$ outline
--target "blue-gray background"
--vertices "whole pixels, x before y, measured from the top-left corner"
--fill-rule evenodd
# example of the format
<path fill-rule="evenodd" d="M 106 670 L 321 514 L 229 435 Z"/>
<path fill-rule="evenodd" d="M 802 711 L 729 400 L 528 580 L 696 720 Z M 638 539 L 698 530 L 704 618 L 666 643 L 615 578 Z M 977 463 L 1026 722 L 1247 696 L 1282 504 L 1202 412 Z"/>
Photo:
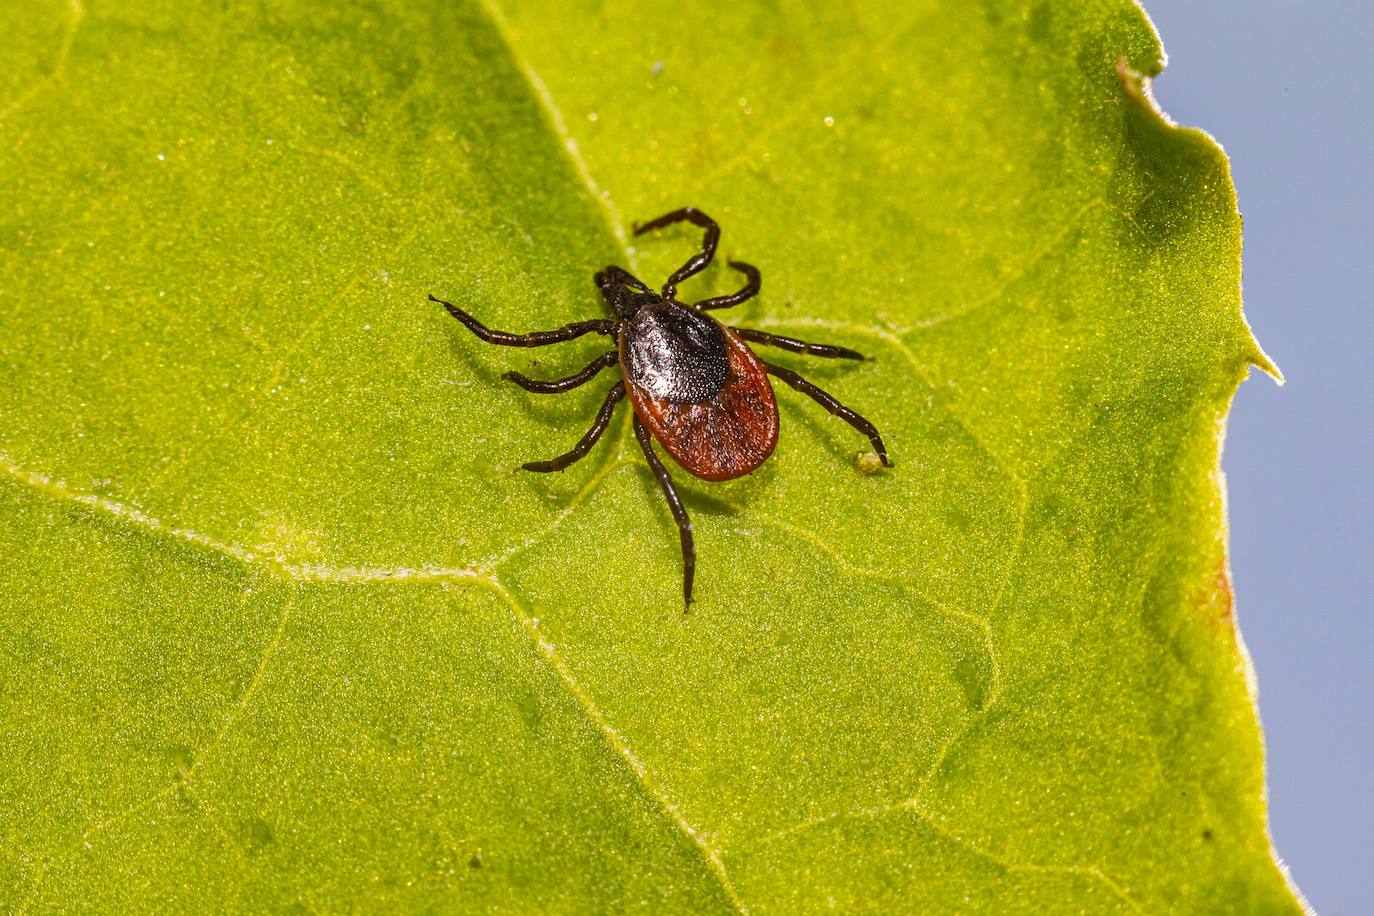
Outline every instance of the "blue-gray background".
<path fill-rule="evenodd" d="M 1143 0 L 1168 52 L 1169 66 L 1153 87 L 1162 107 L 1180 123 L 1207 129 L 1229 153 L 1244 221 L 1244 288 L 1246 313 L 1260 341 L 1288 378 L 1282 389 L 1257 374 L 1242 385 L 1232 410 L 1224 457 L 1229 493 L 1230 536 L 1238 618 L 1259 675 L 1260 709 L 1267 740 L 1270 817 L 1275 845 L 1311 904 L 1324 915 L 1374 913 L 1374 629 L 1371 613 L 1374 558 L 1374 398 L 1369 355 L 1374 339 L 1369 273 L 1374 265 L 1374 4 L 1352 0 Z"/>

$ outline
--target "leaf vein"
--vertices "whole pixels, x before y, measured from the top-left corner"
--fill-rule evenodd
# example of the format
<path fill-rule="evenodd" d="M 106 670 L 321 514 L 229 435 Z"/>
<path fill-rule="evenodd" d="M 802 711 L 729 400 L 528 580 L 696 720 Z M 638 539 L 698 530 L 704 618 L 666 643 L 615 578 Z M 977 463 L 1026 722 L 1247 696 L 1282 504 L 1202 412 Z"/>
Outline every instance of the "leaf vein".
<path fill-rule="evenodd" d="M 191 529 L 169 525 L 137 508 L 110 498 L 78 491 L 60 479 L 23 468 L 6 455 L 0 453 L 0 476 L 37 491 L 55 500 L 79 504 L 154 535 L 188 543 L 274 576 L 288 580 L 349 583 L 399 581 L 479 580 L 487 577 L 472 567 L 400 566 L 332 566 L 324 564 L 290 563 L 285 557 L 227 542 Z"/>
<path fill-rule="evenodd" d="M 325 321 L 336 317 L 343 301 L 368 277 L 375 275 L 375 271 L 358 271 L 344 284 L 338 293 L 328 300 L 328 305 L 317 310 L 314 316 L 294 339 L 290 341 L 275 361 L 270 375 L 258 388 L 257 395 L 249 399 L 249 404 L 224 426 L 228 430 L 237 430 L 246 426 L 256 416 L 264 400 L 272 394 L 274 389 L 285 377 L 289 364 L 300 352 L 311 335 Z M 150 480 L 150 486 L 166 479 L 204 455 L 205 447 L 184 452 L 179 459 L 166 463 Z M 419 228 L 417 224 L 390 250 L 403 252 L 418 234 Z"/>
<path fill-rule="evenodd" d="M 68 0 L 70 14 L 58 52 L 57 60 L 51 73 L 34 83 L 7 106 L 0 110 L 0 122 L 4 122 L 11 115 L 29 103 L 49 87 L 64 77 L 74 39 L 81 23 L 85 19 L 86 11 L 81 0 Z"/>
<path fill-rule="evenodd" d="M 851 562 L 838 550 L 813 531 L 765 514 L 756 513 L 756 517 L 764 524 L 779 529 L 813 544 L 829 557 L 839 569 L 851 575 L 868 578 L 892 584 L 934 607 L 943 615 L 957 619 L 972 626 L 980 632 L 991 670 L 989 696 L 981 714 L 985 713 L 1001 694 L 1001 665 L 991 625 L 988 620 L 974 613 L 950 606 L 928 594 L 906 578 L 857 566 Z"/>
<path fill-rule="evenodd" d="M 622 219 L 608 191 L 604 190 L 595 179 L 566 123 L 560 108 L 542 78 L 529 62 L 517 52 L 508 21 L 501 9 L 491 0 L 479 0 L 479 4 L 485 13 L 543 108 L 562 147 L 589 194 L 601 210 L 608 228 L 622 249 L 630 256 Z M 635 266 L 631 257 L 631 268 Z"/>
<path fill-rule="evenodd" d="M 1013 271 L 992 290 L 965 307 L 928 318 L 915 321 L 909 328 L 902 330 L 903 334 L 929 330 L 942 324 L 968 316 L 997 301 L 1014 285 L 1022 279 L 1058 248 L 1064 239 L 1094 208 L 1107 203 L 1105 198 L 1098 196 L 1089 200 L 1079 208 L 1027 258 L 1023 265 Z"/>
<path fill-rule="evenodd" d="M 627 414 L 615 435 L 615 447 L 609 451 L 609 455 L 544 530 L 513 547 L 509 547 L 475 563 L 472 568 L 490 576 L 520 555 L 547 541 L 560 527 L 578 506 L 588 500 L 610 474 L 624 463 L 624 446 L 632 420 L 631 414 Z"/>
<path fill-rule="evenodd" d="M 25 913 L 36 900 L 47 875 L 59 862 L 73 854 L 84 845 L 88 847 L 92 838 L 113 826 L 143 813 L 160 800 L 187 786 L 194 776 L 250 706 L 257 693 L 267 668 L 280 647 L 287 625 L 295 606 L 295 597 L 287 598 L 273 636 L 266 647 L 250 682 L 223 720 L 216 732 L 200 751 L 193 752 L 191 764 L 168 784 L 126 808 L 107 817 L 101 818 L 84 830 L 76 842 L 52 855 L 40 868 L 34 879 L 29 896 L 18 912 Z M 214 822 L 216 829 L 223 833 L 223 828 Z"/>
<path fill-rule="evenodd" d="M 488 576 L 480 580 L 481 586 L 493 592 L 507 604 L 545 664 L 556 676 L 611 747 L 625 762 L 643 790 L 686 838 L 697 847 L 707 867 L 728 899 L 739 912 L 747 914 L 748 908 L 740 896 L 724 865 L 722 852 L 700 831 L 688 821 L 679 804 L 660 788 L 658 780 L 577 679 L 555 645 L 538 630 L 538 621 L 527 612 L 512 593 L 496 577 Z"/>
<path fill-rule="evenodd" d="M 998 854 L 955 831 L 913 799 L 906 799 L 898 802 L 838 812 L 813 818 L 762 838 L 754 844 L 755 848 L 766 846 L 839 820 L 873 820 L 887 817 L 894 814 L 911 813 L 943 837 L 974 855 L 1013 873 L 1065 874 L 1085 877 L 1098 882 L 1134 911 L 1139 911 L 1140 907 L 1125 886 L 1109 875 L 1098 865 L 1071 865 L 1049 864 L 1019 861 Z"/>

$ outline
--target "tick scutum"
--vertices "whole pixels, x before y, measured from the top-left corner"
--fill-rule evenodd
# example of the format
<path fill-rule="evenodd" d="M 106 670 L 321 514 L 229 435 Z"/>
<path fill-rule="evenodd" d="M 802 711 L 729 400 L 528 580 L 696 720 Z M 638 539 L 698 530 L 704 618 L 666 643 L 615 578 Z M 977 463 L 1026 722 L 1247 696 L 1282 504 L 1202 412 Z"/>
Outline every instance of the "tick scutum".
<path fill-rule="evenodd" d="M 623 369 L 628 382 L 658 400 L 676 404 L 698 404 L 710 401 L 720 394 L 730 377 L 729 355 L 724 330 L 715 320 L 675 302 L 666 301 L 641 308 L 623 327 L 620 343 Z"/>

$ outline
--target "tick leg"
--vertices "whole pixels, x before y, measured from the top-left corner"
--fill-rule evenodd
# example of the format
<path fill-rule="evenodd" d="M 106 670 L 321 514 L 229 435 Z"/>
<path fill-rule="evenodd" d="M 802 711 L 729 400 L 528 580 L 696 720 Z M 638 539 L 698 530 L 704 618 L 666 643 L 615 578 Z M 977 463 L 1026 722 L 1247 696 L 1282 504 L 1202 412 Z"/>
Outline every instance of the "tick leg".
<path fill-rule="evenodd" d="M 617 363 L 619 359 L 619 351 L 609 351 L 593 361 L 577 373 L 561 379 L 548 381 L 532 379 L 513 371 L 504 373 L 503 377 L 510 380 L 526 390 L 537 393 L 559 393 L 570 390 L 586 383 L 604 369 Z"/>
<path fill-rule="evenodd" d="M 856 412 L 842 404 L 832 396 L 791 370 L 761 361 L 767 372 L 782 380 L 790 386 L 812 398 L 830 413 L 837 416 L 868 437 L 882 464 L 887 467 L 892 466 L 878 431 L 872 423 Z"/>
<path fill-rule="evenodd" d="M 683 565 L 683 577 L 684 611 L 691 606 L 696 557 L 691 522 L 677 494 L 667 471 L 653 449 L 650 435 L 636 415 L 633 421 L 636 436 L 649 464 L 663 491 L 679 530 Z"/>
<path fill-rule="evenodd" d="M 719 239 L 720 231 L 718 224 L 707 215 L 693 207 L 685 207 L 668 213 L 642 224 L 634 225 L 634 235 L 638 235 L 679 222 L 686 221 L 705 229 L 702 249 L 669 277 L 662 290 L 663 297 L 667 299 L 675 298 L 677 285 L 681 282 L 704 269 L 711 261 L 715 254 Z"/>
<path fill-rule="evenodd" d="M 831 345 L 812 343 L 789 337 L 777 335 L 754 329 L 731 327 L 732 331 L 743 339 L 751 342 L 773 346 L 792 352 L 821 357 L 860 360 L 868 360 L 866 356 L 852 349 Z"/>
<path fill-rule="evenodd" d="M 598 287 L 604 289 L 607 284 L 618 282 L 640 292 L 651 293 L 652 291 L 647 285 L 622 268 L 614 265 L 610 265 L 597 272 L 594 276 L 594 281 Z"/>
<path fill-rule="evenodd" d="M 547 472 L 560 471 L 584 457 L 601 436 L 606 428 L 617 404 L 625 395 L 624 382 L 617 382 L 607 393 L 606 397 L 591 426 L 581 439 L 570 451 L 551 460 L 526 463 L 521 466 L 524 470 L 536 472 Z"/>
<path fill-rule="evenodd" d="M 741 303 L 757 295 L 761 288 L 761 275 L 758 269 L 750 264 L 731 260 L 727 265 L 744 274 L 746 278 L 746 283 L 739 291 L 733 294 L 704 300 L 697 303 L 693 306 L 699 310 L 706 310 L 730 307 Z"/>
<path fill-rule="evenodd" d="M 487 343 L 518 347 L 528 347 L 543 346 L 571 340 L 589 333 L 608 335 L 614 334 L 615 322 L 607 319 L 598 319 L 571 323 L 555 330 L 534 332 L 527 334 L 514 334 L 487 328 L 475 318 L 453 304 L 437 298 L 431 294 L 428 299 L 443 305 L 453 317 L 462 323 L 478 337 Z"/>

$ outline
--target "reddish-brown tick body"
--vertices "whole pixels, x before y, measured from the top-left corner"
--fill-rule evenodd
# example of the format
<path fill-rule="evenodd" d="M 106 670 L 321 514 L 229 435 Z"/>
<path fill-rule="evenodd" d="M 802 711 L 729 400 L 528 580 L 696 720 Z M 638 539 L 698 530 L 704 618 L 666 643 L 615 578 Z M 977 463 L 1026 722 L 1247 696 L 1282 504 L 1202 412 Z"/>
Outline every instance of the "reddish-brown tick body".
<path fill-rule="evenodd" d="M 709 481 L 730 480 L 750 473 L 767 459 L 776 445 L 779 425 L 778 409 L 764 365 L 738 336 L 708 316 L 673 302 L 646 307 L 620 330 L 619 353 L 632 406 L 639 420 L 680 466 L 693 475 Z"/>

